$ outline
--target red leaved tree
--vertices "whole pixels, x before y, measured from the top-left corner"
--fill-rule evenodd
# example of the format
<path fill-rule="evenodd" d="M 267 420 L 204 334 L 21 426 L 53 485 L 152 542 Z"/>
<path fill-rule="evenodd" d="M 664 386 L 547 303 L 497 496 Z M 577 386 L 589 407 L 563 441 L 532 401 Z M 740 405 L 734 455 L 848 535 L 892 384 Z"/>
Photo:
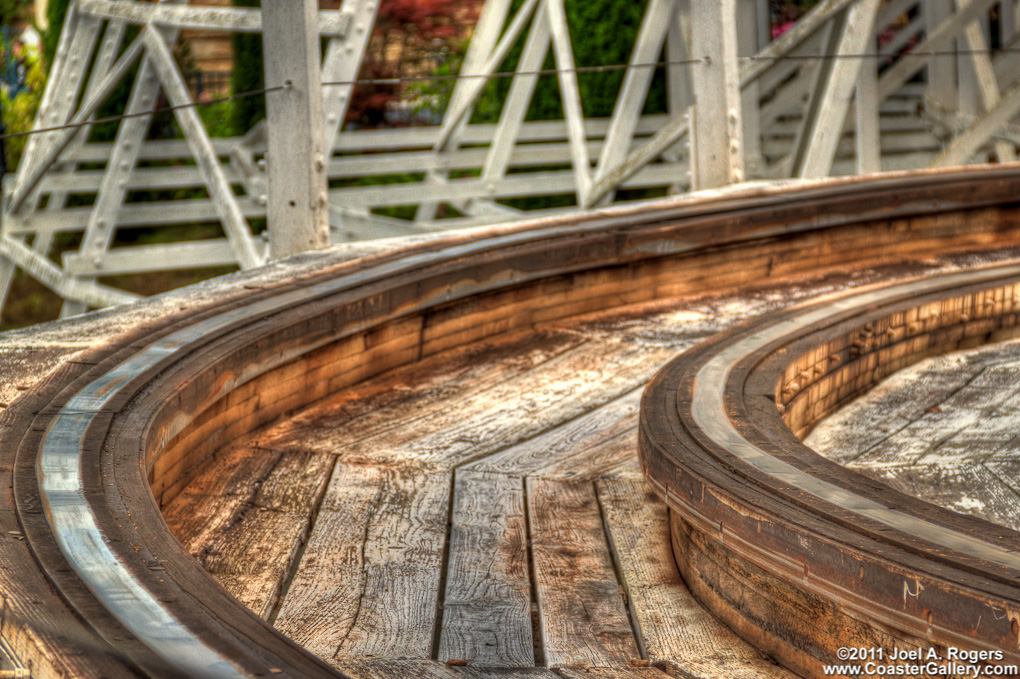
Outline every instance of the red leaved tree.
<path fill-rule="evenodd" d="M 360 79 L 382 79 L 429 76 L 443 62 L 461 57 L 477 17 L 481 0 L 381 0 L 373 32 L 361 68 Z M 407 84 L 367 84 L 356 86 L 347 115 L 348 122 L 364 127 L 375 127 L 385 123 L 387 110 L 407 93 Z"/>

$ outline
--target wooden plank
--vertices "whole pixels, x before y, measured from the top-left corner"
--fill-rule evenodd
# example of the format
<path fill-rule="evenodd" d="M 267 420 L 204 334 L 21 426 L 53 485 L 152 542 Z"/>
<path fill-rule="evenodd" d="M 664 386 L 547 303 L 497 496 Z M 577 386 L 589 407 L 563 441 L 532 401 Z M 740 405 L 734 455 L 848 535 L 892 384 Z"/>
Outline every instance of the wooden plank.
<path fill-rule="evenodd" d="M 477 668 L 470 665 L 461 667 L 452 667 L 459 678 L 466 679 L 561 679 L 561 675 L 554 671 L 543 667 L 513 668 Z"/>
<path fill-rule="evenodd" d="M 531 588 L 528 570 L 527 535 L 523 496 L 523 481 L 520 477 L 481 472 L 457 471 L 455 478 L 451 534 L 442 627 L 438 657 L 440 661 L 469 660 L 476 665 L 494 667 L 533 666 L 535 662 L 531 623 Z"/>
<path fill-rule="evenodd" d="M 983 465 L 972 465 L 962 460 L 959 464 L 951 466 L 925 464 L 897 470 L 879 470 L 883 473 L 878 478 L 894 488 L 928 502 L 965 514 L 974 515 L 996 524 L 1020 531 L 1020 500 L 1015 483 L 1011 482 L 1016 470 L 1015 466 L 992 463 L 987 467 Z M 870 470 L 863 470 L 871 476 Z"/>
<path fill-rule="evenodd" d="M 346 447 L 348 454 L 365 459 L 390 459 L 395 456 L 431 465 L 453 465 L 469 463 L 528 439 L 538 433 L 608 402 L 644 383 L 676 351 L 665 347 L 650 347 L 613 338 L 597 338 L 571 349 L 518 377 L 507 380 L 433 412 L 409 426 L 350 443 Z"/>
<path fill-rule="evenodd" d="M 593 485 L 589 483 L 570 483 L 533 478 L 527 480 L 527 508 L 530 520 L 534 568 L 543 648 L 547 666 L 556 667 L 571 665 L 592 666 L 626 666 L 640 655 L 621 587 L 617 579 Z"/>
<path fill-rule="evenodd" d="M 396 464 L 371 466 L 343 462 L 336 467 L 303 558 L 275 622 L 278 629 L 322 659 L 430 657 L 437 607 L 450 492 L 450 474 Z"/>
<path fill-rule="evenodd" d="M 526 373 L 584 341 L 574 333 L 547 329 L 514 336 L 498 342 L 485 342 L 433 356 L 415 364 L 361 383 L 306 410 L 269 431 L 258 440 L 261 444 L 270 446 L 299 444 L 316 450 L 343 451 L 350 457 L 350 447 L 360 441 L 391 431 L 417 427 L 437 413 L 452 408 L 451 403 L 460 402 L 497 384 Z"/>
<path fill-rule="evenodd" d="M 308 534 L 311 518 L 331 472 L 334 458 L 329 455 L 298 450 L 276 451 L 250 446 L 242 446 L 229 451 L 223 464 L 207 465 L 204 473 L 166 509 L 167 522 L 189 550 L 225 588 L 263 618 L 267 618 L 275 605 L 281 587 L 290 571 L 294 555 Z"/>
<path fill-rule="evenodd" d="M 595 478 L 607 465 L 612 466 L 621 454 L 626 454 L 626 446 L 609 445 L 621 436 L 636 430 L 642 385 L 605 405 L 520 444 L 513 446 L 468 466 L 470 469 L 564 478 Z M 629 453 L 636 454 L 636 448 L 632 448 Z"/>
<path fill-rule="evenodd" d="M 976 426 L 986 412 L 1008 398 L 1010 392 L 992 387 L 964 387 L 950 395 L 946 400 L 930 408 L 920 417 L 878 444 L 848 465 L 855 469 L 871 469 L 903 467 L 917 463 L 939 445 L 969 428 Z"/>
<path fill-rule="evenodd" d="M 693 597 L 679 574 L 670 545 L 668 514 L 666 506 L 642 479 L 620 480 L 603 479 L 595 483 L 610 540 L 648 660 L 653 663 L 671 663 L 679 667 L 683 677 L 731 677 L 735 679 L 795 679 L 793 674 L 763 659 L 759 651 L 739 638 L 723 625 Z"/>
<path fill-rule="evenodd" d="M 669 675 L 658 668 L 652 667 L 612 668 L 597 667 L 589 668 L 564 668 L 557 669 L 558 674 L 566 679 L 668 679 Z"/>
<path fill-rule="evenodd" d="M 221 452 L 210 458 L 202 465 L 192 481 L 180 494 L 163 509 L 163 515 L 172 533 L 192 555 L 198 558 L 202 550 L 227 523 L 234 512 L 255 490 L 252 486 L 256 480 L 269 475 L 277 456 L 255 454 L 255 446 L 237 446 Z"/>
<path fill-rule="evenodd" d="M 404 660 L 394 659 L 354 660 L 344 659 L 334 663 L 337 669 L 352 679 L 405 679 L 412 677 L 423 679 L 460 679 L 461 675 L 453 668 L 431 660 Z"/>
<path fill-rule="evenodd" d="M 893 374 L 871 390 L 866 396 L 851 403 L 818 425 L 804 441 L 810 447 L 842 464 L 847 463 L 869 453 L 886 440 L 918 420 L 930 409 L 937 407 L 976 376 L 980 368 L 968 367 L 960 357 L 945 356 L 920 362 L 911 368 Z"/>
<path fill-rule="evenodd" d="M 559 675 L 548 669 L 535 667 L 523 668 L 478 668 L 469 666 L 447 665 L 436 661 L 424 660 L 374 659 L 370 660 L 346 660 L 335 663 L 338 669 L 353 679 L 407 679 L 411 677 L 425 679 L 561 679 Z"/>
<path fill-rule="evenodd" d="M 603 477 L 618 478 L 643 478 L 637 454 L 637 427 L 636 422 L 633 427 L 611 438 L 596 444 L 574 457 L 562 460 L 541 470 L 537 475 L 542 477 L 569 480 L 592 480 Z"/>

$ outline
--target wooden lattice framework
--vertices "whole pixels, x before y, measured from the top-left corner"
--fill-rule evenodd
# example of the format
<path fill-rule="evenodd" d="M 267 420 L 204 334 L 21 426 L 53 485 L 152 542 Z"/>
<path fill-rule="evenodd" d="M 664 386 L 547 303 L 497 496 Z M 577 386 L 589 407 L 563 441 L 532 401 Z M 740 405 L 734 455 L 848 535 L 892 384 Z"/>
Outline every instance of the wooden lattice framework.
<path fill-rule="evenodd" d="M 353 86 L 328 84 L 355 80 L 377 9 L 377 0 L 347 0 L 340 10 L 318 13 L 318 33 L 329 40 L 321 62 L 323 140 L 332 150 L 315 161 L 331 182 L 326 199 L 331 241 L 397 236 L 536 215 L 507 205 L 513 198 L 568 195 L 578 210 L 614 203 L 620 189 L 654 189 L 669 194 L 754 179 L 808 177 L 1014 159 L 1020 131 L 1012 122 L 1020 111 L 1020 60 L 1016 0 L 824 0 L 787 32 L 770 42 L 766 4 L 757 0 L 649 0 L 611 119 L 585 118 L 563 0 L 526 0 L 513 12 L 510 0 L 486 1 L 464 61 L 458 82 L 439 126 L 340 131 Z M 170 50 L 181 28 L 260 32 L 264 18 L 258 10 L 193 6 L 182 0 L 73 0 L 36 125 L 42 128 L 89 122 L 109 94 L 136 68 L 125 113 L 142 115 L 122 120 L 113 143 L 88 143 L 88 127 L 32 135 L 16 176 L 6 181 L 0 250 L 0 294 L 5 294 L 15 267 L 21 268 L 66 299 L 64 315 L 127 301 L 134 295 L 101 283 L 104 276 L 225 265 L 253 267 L 267 260 L 266 240 L 252 231 L 251 220 L 266 218 L 274 163 L 264 152 L 272 133 L 273 119 L 240 138 L 210 138 L 193 107 L 174 111 L 184 140 L 145 140 L 159 92 L 174 106 L 192 102 Z M 168 227 L 212 221 L 223 227 L 221 239 L 111 248 L 117 229 Z M 524 45 L 497 124 L 469 123 L 486 82 L 518 42 Z M 526 113 L 548 53 L 552 52 L 565 121 L 526 121 Z M 655 71 L 649 64 L 665 57 L 668 112 L 642 116 Z M 60 232 L 81 233 L 81 247 L 52 260 L 53 236 Z M 133 191 L 175 190 L 183 197 L 159 202 L 135 202 Z M 378 214 L 384 207 L 415 206 L 411 221 Z M 277 71 L 302 68 L 287 55 Z M 127 27 L 141 28 L 125 47 Z M 366 187 L 363 177 L 381 178 Z"/>

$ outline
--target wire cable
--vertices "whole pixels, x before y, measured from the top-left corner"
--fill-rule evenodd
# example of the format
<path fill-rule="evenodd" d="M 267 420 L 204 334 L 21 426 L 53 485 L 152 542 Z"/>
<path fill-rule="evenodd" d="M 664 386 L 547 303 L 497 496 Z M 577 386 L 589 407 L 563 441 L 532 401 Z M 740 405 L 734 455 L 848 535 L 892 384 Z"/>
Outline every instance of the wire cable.
<path fill-rule="evenodd" d="M 706 57 L 652 62 L 585 66 L 578 66 L 567 69 L 556 68 L 527 71 L 500 71 L 489 74 L 470 74 L 403 76 L 391 78 L 365 78 L 342 81 L 329 81 L 321 83 L 322 87 L 372 85 L 399 85 L 408 83 L 454 81 L 476 79 L 503 79 L 521 76 L 544 76 L 571 73 L 581 74 L 615 72 L 641 68 L 654 68 L 711 63 L 710 59 Z M 759 55 L 739 57 L 738 61 L 818 61 L 844 59 L 896 59 L 912 57 L 924 58 L 949 56 L 1008 53 L 1020 53 L 1020 47 L 1002 47 L 997 49 L 972 50 L 968 49 L 914 51 L 906 50 L 895 53 L 874 52 L 843 54 L 807 54 Z M 276 91 L 289 89 L 293 86 L 289 80 L 282 85 L 227 95 L 207 100 L 171 106 L 160 107 L 144 112 L 104 117 L 83 122 L 48 127 L 19 132 L 0 134 L 0 140 L 83 127 L 188 108 L 210 105 L 226 101 L 257 96 Z"/>

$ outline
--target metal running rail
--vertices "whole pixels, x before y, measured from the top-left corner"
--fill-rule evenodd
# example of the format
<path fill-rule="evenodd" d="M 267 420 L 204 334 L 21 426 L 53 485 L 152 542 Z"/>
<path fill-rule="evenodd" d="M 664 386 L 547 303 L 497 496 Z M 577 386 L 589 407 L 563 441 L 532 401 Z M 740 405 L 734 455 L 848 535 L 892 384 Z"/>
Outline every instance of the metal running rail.
<path fill-rule="evenodd" d="M 159 510 L 185 486 L 191 470 L 218 449 L 309 404 L 388 369 L 496 334 L 599 309 L 738 286 L 839 267 L 858 267 L 928 254 L 1004 248 L 1016 242 L 1020 221 L 1010 204 L 1020 188 L 1014 167 L 1003 167 L 778 186 L 765 186 L 459 235 L 392 254 L 337 266 L 316 275 L 153 322 L 88 351 L 16 401 L 5 413 L 0 445 L 6 470 L 13 469 L 14 494 L 0 508 L 16 512 L 32 553 L 9 556 L 16 569 L 0 571 L 0 588 L 21 569 L 41 569 L 55 593 L 36 592 L 23 622 L 26 627 L 60 624 L 107 640 L 111 653 L 81 656 L 55 640 L 37 642 L 82 675 L 129 676 L 336 676 L 336 672 L 286 639 L 220 588 L 169 534 Z"/>

